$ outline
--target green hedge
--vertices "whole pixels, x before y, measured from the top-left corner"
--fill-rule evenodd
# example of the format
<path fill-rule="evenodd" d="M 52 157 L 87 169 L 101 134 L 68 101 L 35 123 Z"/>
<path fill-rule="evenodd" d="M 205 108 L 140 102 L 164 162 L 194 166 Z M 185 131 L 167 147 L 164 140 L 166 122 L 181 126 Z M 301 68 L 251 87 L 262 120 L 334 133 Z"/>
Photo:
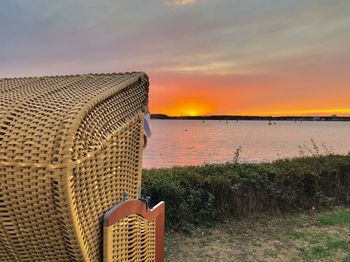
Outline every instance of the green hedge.
<path fill-rule="evenodd" d="M 180 229 L 189 225 L 208 224 L 228 218 L 239 218 L 262 212 L 285 212 L 332 206 L 336 204 L 350 204 L 350 155 L 343 156 L 337 155 L 323 156 L 285 160 L 279 160 L 271 163 L 255 164 L 239 164 L 235 163 L 219 164 L 209 164 L 201 166 L 181 167 L 176 167 L 168 169 L 149 169 L 143 171 L 143 195 L 151 196 L 154 203 L 164 200 L 166 204 L 166 210 L 167 226 L 173 229 Z"/>

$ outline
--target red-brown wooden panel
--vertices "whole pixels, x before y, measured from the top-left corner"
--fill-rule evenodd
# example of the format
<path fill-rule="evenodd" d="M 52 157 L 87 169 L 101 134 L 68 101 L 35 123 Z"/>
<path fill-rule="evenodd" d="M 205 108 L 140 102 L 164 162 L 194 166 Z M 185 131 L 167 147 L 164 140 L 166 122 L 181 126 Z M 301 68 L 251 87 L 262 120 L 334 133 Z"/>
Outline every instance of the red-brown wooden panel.
<path fill-rule="evenodd" d="M 119 204 L 106 213 L 104 217 L 104 226 L 107 227 L 112 226 L 117 223 L 121 220 L 126 218 L 131 215 L 135 214 L 140 216 L 149 221 L 155 221 L 155 254 L 156 262 L 164 262 L 164 234 L 165 212 L 165 203 L 161 202 L 154 207 L 153 209 L 149 209 L 145 203 L 139 200 L 129 200 Z"/>

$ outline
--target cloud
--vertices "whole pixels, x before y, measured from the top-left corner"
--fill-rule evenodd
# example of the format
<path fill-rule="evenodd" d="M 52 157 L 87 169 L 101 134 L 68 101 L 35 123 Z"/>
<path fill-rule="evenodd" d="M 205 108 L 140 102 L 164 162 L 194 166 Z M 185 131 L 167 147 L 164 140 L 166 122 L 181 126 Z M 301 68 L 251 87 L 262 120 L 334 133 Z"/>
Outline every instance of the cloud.
<path fill-rule="evenodd" d="M 119 1 L 71 0 L 52 1 L 40 0 L 24 1 L 4 1 L 0 9 L 0 77 L 64 74 L 122 71 L 146 71 L 152 80 L 151 99 L 154 112 L 165 112 L 172 103 L 173 90 L 178 90 L 179 100 L 185 93 L 203 100 L 212 100 L 219 106 L 216 113 L 239 112 L 243 113 L 262 112 L 291 112 L 295 110 L 318 110 L 324 108 L 339 108 L 335 111 L 347 114 L 350 97 L 350 79 L 348 71 L 350 64 L 350 1 L 342 0 L 286 0 L 245 0 L 150 0 Z"/>
<path fill-rule="evenodd" d="M 170 0 L 166 2 L 169 5 L 178 6 L 189 5 L 195 3 L 196 0 Z"/>
<path fill-rule="evenodd" d="M 211 75 L 213 74 L 218 76 L 233 75 L 255 75 L 259 73 L 258 71 L 243 68 L 239 68 L 234 62 L 230 61 L 222 61 L 224 62 L 217 61 L 212 62 L 200 63 L 192 63 L 194 64 L 189 63 L 186 65 L 178 65 L 166 67 L 161 68 L 160 71 L 169 72 L 185 73 L 196 74 L 207 74 Z"/>
<path fill-rule="evenodd" d="M 215 1 L 203 0 L 152 0 L 145 5 L 142 0 L 130 1 L 125 0 L 113 1 L 78 0 L 74 1 L 64 0 L 49 4 L 44 0 L 34 0 L 30 3 L 9 1 L 0 10 L 0 32 L 2 36 L 0 50 L 0 76 L 31 74 L 49 74 L 100 71 L 110 71 L 143 70 L 148 72 L 161 73 L 228 75 L 280 74 L 285 72 L 298 73 L 320 67 L 332 69 L 332 73 L 325 74 L 332 78 L 347 69 L 349 64 L 348 54 L 350 50 L 349 17 L 350 1 L 334 0 L 337 4 L 330 5 L 327 0 L 311 0 L 307 4 L 302 0 L 266 0 L 269 4 L 259 0 L 240 1 L 226 0 Z M 142 5 L 140 12 L 133 11 Z M 190 8 L 176 8 L 181 6 Z"/>

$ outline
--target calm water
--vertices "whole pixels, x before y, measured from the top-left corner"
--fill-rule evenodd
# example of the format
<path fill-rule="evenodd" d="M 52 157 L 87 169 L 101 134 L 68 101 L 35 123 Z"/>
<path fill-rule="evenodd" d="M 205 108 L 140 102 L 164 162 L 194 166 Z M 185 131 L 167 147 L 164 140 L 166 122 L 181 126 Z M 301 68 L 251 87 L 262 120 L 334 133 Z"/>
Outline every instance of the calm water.
<path fill-rule="evenodd" d="M 236 149 L 241 145 L 242 149 L 240 156 L 240 161 L 245 162 L 253 162 L 270 161 L 278 158 L 282 158 L 300 156 L 298 145 L 305 145 L 312 149 L 312 144 L 310 139 L 314 139 L 320 148 L 321 152 L 325 151 L 321 145 L 324 144 L 332 149 L 335 153 L 348 153 L 350 150 L 350 122 L 299 122 L 285 121 L 277 122 L 276 125 L 270 125 L 265 121 L 227 121 L 207 121 L 203 122 L 194 120 L 152 120 L 152 136 L 148 141 L 148 145 L 144 153 L 144 161 L 143 166 L 146 168 L 152 168 L 191 165 L 199 165 L 205 163 L 214 163 L 232 161 Z"/>

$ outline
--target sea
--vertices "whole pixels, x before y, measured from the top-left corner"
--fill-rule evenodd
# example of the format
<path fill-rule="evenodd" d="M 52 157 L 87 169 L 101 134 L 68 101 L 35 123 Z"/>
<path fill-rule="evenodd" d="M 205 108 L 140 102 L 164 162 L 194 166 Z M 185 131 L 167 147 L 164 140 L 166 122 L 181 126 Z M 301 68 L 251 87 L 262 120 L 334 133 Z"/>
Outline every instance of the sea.
<path fill-rule="evenodd" d="M 282 121 L 270 122 L 266 121 L 206 120 L 151 120 L 152 136 L 148 138 L 147 145 L 144 151 L 143 168 L 165 168 L 177 166 L 202 165 L 207 163 L 246 162 L 268 162 L 283 158 L 289 158 L 320 154 L 348 154 L 350 150 L 350 122 L 332 121 Z"/>

